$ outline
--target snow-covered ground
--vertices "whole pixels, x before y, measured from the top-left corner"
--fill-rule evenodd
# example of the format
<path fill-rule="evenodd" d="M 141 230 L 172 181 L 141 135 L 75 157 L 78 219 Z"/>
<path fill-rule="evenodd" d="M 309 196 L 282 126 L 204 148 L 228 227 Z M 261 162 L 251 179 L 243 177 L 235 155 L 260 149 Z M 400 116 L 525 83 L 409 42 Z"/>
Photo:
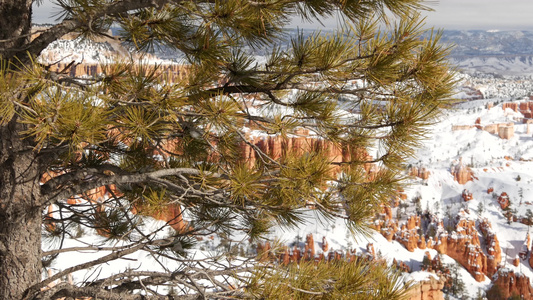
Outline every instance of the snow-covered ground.
<path fill-rule="evenodd" d="M 497 235 L 502 251 L 502 266 L 533 279 L 533 271 L 527 260 L 521 261 L 518 267 L 513 266 L 512 262 L 522 248 L 529 229 L 527 225 L 517 222 L 508 223 L 499 204 L 494 196 L 506 191 L 511 201 L 511 208 L 516 210 L 516 214 L 519 220 L 526 215 L 528 209 L 533 210 L 533 161 L 533 141 L 532 134 L 527 134 L 527 125 L 521 123 L 522 115 L 509 109 L 504 111 L 500 105 L 487 110 L 487 103 L 496 101 L 500 99 L 488 99 L 462 103 L 447 111 L 440 121 L 431 128 L 430 134 L 415 158 L 410 161 L 411 165 L 427 168 L 431 173 L 429 180 L 411 179 L 405 192 L 408 196 L 408 213 L 414 211 L 415 204 L 409 200 L 420 194 L 422 207 L 444 219 L 449 209 L 453 217 L 462 209 L 468 209 L 467 218 L 477 220 L 488 219 Z M 342 221 L 337 221 L 333 224 L 325 224 L 314 219 L 314 214 L 309 213 L 310 224 L 291 231 L 279 229 L 272 234 L 272 238 L 279 238 L 289 245 L 299 242 L 303 243 L 307 234 L 312 233 L 316 242 L 325 236 L 331 249 L 341 250 L 354 249 L 360 253 L 365 253 L 367 244 L 373 243 L 376 253 L 390 262 L 394 259 L 405 262 L 412 270 L 411 278 L 418 280 L 427 277 L 429 273 L 420 271 L 420 266 L 427 250 L 434 258 L 437 254 L 436 250 L 420 249 L 410 252 L 397 241 L 388 242 L 381 234 L 375 233 L 370 237 L 360 236 L 352 237 Z M 514 122 L 515 134 L 510 140 L 502 139 L 496 135 L 476 128 L 452 131 L 452 125 L 473 125 L 479 117 L 482 125 Z M 458 163 L 461 158 L 465 165 L 471 165 L 476 179 L 463 185 L 456 182 L 450 172 L 451 165 Z M 465 269 L 460 268 L 460 274 L 466 285 L 468 294 L 472 297 L 477 294 L 479 289 L 487 290 L 491 284 L 490 278 L 478 283 Z M 465 188 L 473 194 L 473 200 L 464 203 L 461 195 Z M 455 260 L 443 254 L 443 263 L 452 264 Z M 487 188 L 494 188 L 494 193 L 487 193 Z M 405 216 L 399 223 L 406 223 Z"/>
<path fill-rule="evenodd" d="M 466 208 L 470 211 L 468 217 L 477 220 L 485 217 L 490 221 L 502 247 L 502 265 L 533 279 L 533 271 L 527 260 L 521 261 L 518 267 L 512 266 L 512 261 L 519 253 L 529 230 L 528 226 L 517 222 L 508 223 L 493 193 L 487 193 L 487 188 L 493 188 L 496 196 L 506 191 L 510 198 L 512 207 L 520 220 L 530 208 L 533 212 L 533 136 L 527 133 L 527 125 L 521 123 L 522 115 L 509 109 L 503 110 L 501 102 L 525 96 L 533 91 L 531 79 L 496 78 L 473 78 L 465 76 L 473 87 L 495 98 L 461 103 L 445 113 L 440 121 L 430 128 L 430 133 L 415 158 L 410 161 L 410 165 L 428 168 L 431 174 L 428 180 L 412 179 L 406 191 L 410 207 L 408 211 L 414 211 L 414 205 L 410 200 L 420 194 L 422 208 L 444 217 L 449 210 L 453 215 Z M 390 262 L 394 259 L 404 262 L 414 271 L 409 278 L 420 280 L 434 275 L 419 270 L 426 250 L 434 257 L 438 253 L 434 250 L 420 249 L 410 252 L 397 241 L 388 242 L 380 233 L 374 233 L 370 236 L 351 236 L 343 221 L 338 220 L 333 223 L 322 221 L 310 211 L 307 225 L 291 230 L 279 228 L 273 230 L 270 238 L 281 240 L 284 244 L 303 243 L 307 234 L 312 233 L 316 242 L 321 242 L 321 237 L 326 236 L 330 249 L 339 250 L 355 249 L 358 253 L 365 253 L 367 244 L 372 242 L 377 254 Z M 97 268 L 73 273 L 74 281 L 83 282 L 129 268 L 134 269 L 144 269 L 143 265 L 158 268 L 147 252 L 139 252 L 134 256 L 129 256 Z M 87 46 L 76 41 L 63 44 L 52 44 L 48 50 L 54 59 L 68 52 L 73 52 L 77 56 L 66 56 L 67 61 L 101 62 L 108 59 L 106 46 Z M 452 131 L 452 125 L 474 125 L 479 117 L 481 126 L 499 123 L 514 123 L 514 137 L 507 140 L 485 131 L 475 128 Z M 91 260 L 103 254 L 92 251 L 61 254 L 52 265 L 54 272 L 82 262 Z M 461 185 L 454 180 L 450 172 L 451 165 L 458 163 L 460 159 L 474 171 L 475 180 Z M 481 289 L 487 290 L 492 282 L 488 279 L 479 283 L 462 267 L 460 274 L 466 285 L 468 294 L 472 297 Z M 67 248 L 82 245 L 100 237 L 90 232 L 80 240 L 66 239 L 63 246 Z M 199 243 L 207 250 L 215 249 L 220 242 L 219 237 Z M 464 188 L 473 194 L 473 200 L 465 203 L 460 197 Z M 444 254 L 442 262 L 450 264 L 455 261 Z M 487 110 L 488 102 L 500 103 Z M 147 226 L 157 226 L 157 222 L 149 221 Z M 203 255 L 200 250 L 197 255 Z"/>

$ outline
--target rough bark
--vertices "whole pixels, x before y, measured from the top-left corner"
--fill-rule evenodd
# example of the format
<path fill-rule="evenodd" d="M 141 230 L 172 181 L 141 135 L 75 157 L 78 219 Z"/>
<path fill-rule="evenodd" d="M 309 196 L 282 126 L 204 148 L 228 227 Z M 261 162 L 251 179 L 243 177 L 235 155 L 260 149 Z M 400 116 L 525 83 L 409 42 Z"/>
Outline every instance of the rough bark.
<path fill-rule="evenodd" d="M 11 57 L 14 52 L 21 51 L 26 43 L 30 39 L 31 29 L 32 0 L 0 0 L 0 57 Z"/>
<path fill-rule="evenodd" d="M 28 139 L 22 139 L 20 135 L 24 125 L 17 122 L 15 116 L 6 124 L 0 127 L 0 299 L 21 299 L 24 293 L 30 286 L 38 283 L 41 278 L 41 215 L 38 165 Z M 30 39 L 31 29 L 32 0 L 0 0 L 0 57 L 7 58 L 11 57 L 13 52 L 21 52 Z"/>
<path fill-rule="evenodd" d="M 21 139 L 19 134 L 23 125 L 17 122 L 15 118 L 5 126 L 0 127 L 0 299 L 21 299 L 25 291 L 31 286 L 41 281 L 41 226 L 42 222 L 40 201 L 38 167 L 33 151 L 28 151 L 28 139 Z"/>
<path fill-rule="evenodd" d="M 40 253 L 41 239 L 41 211 L 39 197 L 38 165 L 33 156 L 33 152 L 26 149 L 27 143 L 19 137 L 18 132 L 21 125 L 11 121 L 9 124 L 0 128 L 0 210 L 0 299 L 20 299 L 27 288 L 40 281 L 41 267 Z"/>

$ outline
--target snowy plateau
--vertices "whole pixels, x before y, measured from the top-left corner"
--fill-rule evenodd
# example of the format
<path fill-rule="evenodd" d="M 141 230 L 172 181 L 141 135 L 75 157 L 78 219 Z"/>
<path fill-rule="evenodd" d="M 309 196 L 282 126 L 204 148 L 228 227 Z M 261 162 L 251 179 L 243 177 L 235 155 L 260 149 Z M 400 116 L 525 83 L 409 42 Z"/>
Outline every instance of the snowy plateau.
<path fill-rule="evenodd" d="M 474 299 L 488 292 L 498 281 L 500 292 L 507 290 L 509 295 L 531 292 L 533 276 L 531 251 L 530 226 L 533 222 L 533 121 L 533 89 L 533 32 L 503 32 L 453 31 L 443 33 L 443 42 L 457 45 L 453 51 L 450 60 L 457 65 L 461 82 L 458 86 L 456 95 L 461 101 L 443 114 L 439 122 L 431 127 L 431 132 L 405 170 L 409 178 L 405 190 L 377 215 L 373 223 L 374 230 L 370 236 L 351 236 L 343 221 L 327 224 L 309 212 L 310 223 L 293 230 L 274 229 L 270 236 L 271 240 L 281 240 L 292 249 L 304 247 L 309 234 L 313 235 L 312 247 L 317 249 L 316 254 L 353 253 L 398 264 L 405 272 L 405 280 L 424 281 L 441 276 L 455 277 L 464 282 L 465 289 L 461 292 L 449 287 L 434 299 Z M 106 43 L 92 43 L 75 39 L 55 42 L 42 55 L 43 61 L 52 62 L 64 57 L 67 63 L 73 60 L 89 63 L 111 60 L 109 53 L 117 53 L 117 46 Z M 73 280 L 79 282 L 129 267 L 139 268 L 146 256 L 140 253 L 138 257 L 128 257 L 136 262 L 122 260 L 89 273 L 73 273 Z M 61 254 L 53 266 L 53 270 L 62 270 L 81 258 L 79 254 Z M 219 237 L 204 240 L 200 245 L 207 250 L 215 250 L 223 240 Z M 151 59 L 158 62 L 168 61 L 172 55 L 166 52 L 160 55 L 156 53 Z M 103 253 L 83 253 L 83 261 L 100 257 Z M 89 234 L 81 240 L 88 244 L 98 236 Z M 64 247 L 76 246 L 79 241 L 66 240 Z M 159 222 L 151 221 L 145 226 L 158 226 Z M 518 281 L 527 282 L 527 286 L 519 287 Z M 523 299 L 533 299 L 531 295 L 525 295 Z"/>

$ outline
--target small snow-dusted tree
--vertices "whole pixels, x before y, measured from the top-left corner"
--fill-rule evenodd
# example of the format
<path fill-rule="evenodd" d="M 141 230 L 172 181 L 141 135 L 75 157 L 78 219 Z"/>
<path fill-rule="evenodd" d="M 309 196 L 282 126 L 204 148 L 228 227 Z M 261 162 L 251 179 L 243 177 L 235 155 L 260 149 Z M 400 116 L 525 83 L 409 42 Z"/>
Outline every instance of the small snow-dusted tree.
<path fill-rule="evenodd" d="M 485 296 L 485 292 L 480 288 L 479 288 L 474 298 L 474 300 L 482 300 L 486 299 Z"/>
<path fill-rule="evenodd" d="M 533 223 L 533 211 L 532 213 L 531 209 L 527 209 L 526 212 L 526 216 L 525 214 L 528 224 L 527 222 L 528 228 L 529 230 L 529 228 Z"/>
<path fill-rule="evenodd" d="M 175 298 L 275 298 L 290 295 L 295 299 L 311 295 L 323 298 L 396 298 L 403 294 L 387 267 L 360 262 L 286 268 L 269 264 L 233 265 L 229 259 L 221 262 L 214 257 L 187 257 L 197 240 L 215 233 L 226 236 L 227 249 L 231 249 L 231 235 L 239 233 L 255 241 L 275 226 L 293 227 L 303 222 L 302 211 L 311 203 L 317 212 L 329 218 L 343 218 L 353 232 L 362 231 L 379 205 L 397 193 L 404 164 L 441 110 L 452 92 L 453 78 L 445 58 L 448 51 L 438 44 L 438 33 L 420 37 L 425 31 L 416 11 L 424 8 L 419 0 L 336 1 L 260 1 L 238 0 L 217 1 L 159 0 L 57 0 L 57 24 L 32 34 L 32 1 L 3 0 L 0 11 L 0 299 L 49 299 L 90 297 L 97 299 L 166 299 L 171 287 Z M 177 83 L 166 82 L 153 67 L 142 63 L 124 62 L 103 66 L 104 73 L 92 78 L 73 78 L 39 61 L 42 50 L 69 32 L 84 38 L 106 36 L 110 26 L 120 26 L 118 41 L 126 42 L 140 52 L 164 45 L 183 55 L 188 77 Z M 154 269 L 125 269 L 89 282 L 62 283 L 50 288 L 48 284 L 73 272 L 99 267 L 134 254 L 154 259 Z M 314 20 L 338 14 L 347 25 L 343 30 L 327 35 L 298 35 L 282 48 L 282 29 L 293 16 Z M 285 142 L 303 128 L 326 145 L 301 154 L 301 149 L 286 148 L 277 154 L 264 151 L 253 142 L 250 127 L 257 136 L 276 136 Z M 98 258 L 65 269 L 43 280 L 42 269 L 67 252 L 98 251 Z M 146 231 L 138 214 L 156 215 L 172 208 L 183 227 L 170 232 L 164 227 Z M 78 247 L 65 247 L 62 241 L 87 230 L 95 230 L 103 237 Z M 258 64 L 246 49 L 270 49 L 264 64 Z M 328 148 L 342 149 L 344 160 L 335 162 L 324 155 Z M 42 252 L 42 234 L 59 241 Z M 87 201 L 95 190 L 106 192 L 98 201 Z M 396 22 L 382 23 L 389 11 L 400 19 Z M 369 148 L 378 149 L 376 158 L 364 155 Z M 372 175 L 363 167 L 374 162 Z"/>
<path fill-rule="evenodd" d="M 477 213 L 480 217 L 482 215 L 485 209 L 484 206 L 483 202 L 479 202 L 477 208 Z"/>
<path fill-rule="evenodd" d="M 422 262 L 420 266 L 422 270 L 428 270 L 431 266 L 431 261 L 428 256 L 424 255 Z"/>
<path fill-rule="evenodd" d="M 457 297 L 461 299 L 465 298 L 468 299 L 468 296 L 466 291 L 466 287 L 461 275 L 459 271 L 463 267 L 456 262 L 448 265 L 450 272 L 450 277 L 445 286 L 443 290 L 444 292 L 452 295 Z"/>

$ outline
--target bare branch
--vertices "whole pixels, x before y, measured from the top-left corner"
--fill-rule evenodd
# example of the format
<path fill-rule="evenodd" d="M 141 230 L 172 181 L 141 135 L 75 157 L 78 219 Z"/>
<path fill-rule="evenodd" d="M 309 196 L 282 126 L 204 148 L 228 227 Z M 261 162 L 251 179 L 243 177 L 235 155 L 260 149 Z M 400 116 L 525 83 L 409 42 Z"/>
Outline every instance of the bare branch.
<path fill-rule="evenodd" d="M 28 289 L 27 297 L 24 299 L 31 299 L 32 295 L 52 282 L 60 278 L 76 271 L 85 269 L 108 262 L 120 258 L 124 256 L 135 252 L 150 244 L 158 241 L 152 242 L 135 243 L 128 248 L 119 251 L 115 251 L 107 255 L 95 260 L 75 266 L 66 269 L 44 280 Z"/>
<path fill-rule="evenodd" d="M 53 255 L 61 253 L 77 251 L 116 251 L 122 249 L 129 248 L 129 244 L 128 246 L 118 247 L 108 247 L 92 246 L 74 247 L 59 249 L 54 250 L 46 251 L 41 254 L 42 257 Z"/>
<path fill-rule="evenodd" d="M 56 193 L 55 190 L 48 188 L 43 190 L 43 194 L 45 195 L 45 203 L 61 199 L 65 199 L 70 197 L 98 187 L 114 184 L 139 183 L 146 182 L 163 177 L 170 176 L 174 176 L 183 174 L 192 175 L 200 175 L 201 171 L 191 168 L 174 168 L 172 169 L 166 169 L 145 173 L 141 173 L 122 175 L 117 175 L 102 177 L 95 180 L 91 180 L 77 184 L 72 185 Z M 69 176 L 77 178 L 81 174 L 74 174 Z M 213 176 L 221 176 L 216 174 L 209 174 Z"/>

